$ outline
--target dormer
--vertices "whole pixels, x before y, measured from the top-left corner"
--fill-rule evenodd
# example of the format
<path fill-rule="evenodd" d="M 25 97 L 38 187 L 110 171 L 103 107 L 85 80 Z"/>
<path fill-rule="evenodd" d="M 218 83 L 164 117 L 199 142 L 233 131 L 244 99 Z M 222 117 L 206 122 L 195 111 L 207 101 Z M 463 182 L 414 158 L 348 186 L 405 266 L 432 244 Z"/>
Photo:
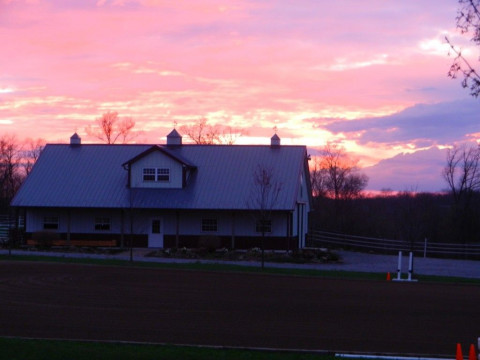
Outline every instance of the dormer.
<path fill-rule="evenodd" d="M 174 189 L 180 189 L 185 187 L 191 174 L 196 168 L 195 166 L 163 147 L 155 145 L 123 164 L 124 168 L 128 170 L 128 186 L 134 188 L 151 188 Z"/>

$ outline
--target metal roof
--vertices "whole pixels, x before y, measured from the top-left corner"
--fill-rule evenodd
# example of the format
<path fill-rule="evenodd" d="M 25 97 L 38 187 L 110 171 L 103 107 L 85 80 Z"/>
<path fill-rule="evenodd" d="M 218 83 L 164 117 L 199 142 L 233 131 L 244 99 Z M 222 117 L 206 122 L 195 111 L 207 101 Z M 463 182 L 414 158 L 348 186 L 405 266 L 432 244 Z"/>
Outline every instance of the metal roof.
<path fill-rule="evenodd" d="M 169 147 L 163 147 L 156 145 L 154 145 L 150 147 L 150 148 L 134 157 L 133 159 L 130 159 L 121 166 L 126 166 L 131 164 L 155 151 L 158 151 L 163 153 L 170 157 L 181 164 L 191 168 L 196 168 L 195 164 L 190 164 L 188 160 L 181 158 L 179 155 L 169 151 Z"/>
<path fill-rule="evenodd" d="M 87 145 L 71 146 L 67 144 L 49 144 L 45 148 L 30 174 L 12 201 L 11 205 L 21 207 L 74 207 L 97 208 L 128 208 L 132 206 L 137 208 L 188 209 L 228 209 L 232 210 L 251 209 L 250 201 L 258 192 L 253 180 L 255 171 L 259 166 L 272 169 L 274 180 L 282 185 L 279 197 L 272 210 L 294 210 L 299 189 L 300 174 L 305 170 L 306 146 L 284 146 L 276 147 L 251 145 L 202 145 L 160 146 L 170 155 L 196 167 L 185 188 L 181 189 L 165 189 L 127 188 L 128 173 L 123 165 L 156 145 Z"/>

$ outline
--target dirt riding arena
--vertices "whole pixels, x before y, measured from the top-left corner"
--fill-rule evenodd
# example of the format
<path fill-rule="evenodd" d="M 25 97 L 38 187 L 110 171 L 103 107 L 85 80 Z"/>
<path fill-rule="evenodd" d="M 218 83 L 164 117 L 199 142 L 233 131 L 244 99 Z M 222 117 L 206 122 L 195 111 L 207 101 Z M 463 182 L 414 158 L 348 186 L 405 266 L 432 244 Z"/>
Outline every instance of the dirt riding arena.
<path fill-rule="evenodd" d="M 457 342 L 463 343 L 465 349 L 480 336 L 480 287 L 471 285 L 345 280 L 269 275 L 154 269 L 8 261 L 1 261 L 0 266 L 0 336 L 131 341 L 142 342 L 249 347 L 327 350 L 341 352 L 365 352 L 454 356 Z"/>

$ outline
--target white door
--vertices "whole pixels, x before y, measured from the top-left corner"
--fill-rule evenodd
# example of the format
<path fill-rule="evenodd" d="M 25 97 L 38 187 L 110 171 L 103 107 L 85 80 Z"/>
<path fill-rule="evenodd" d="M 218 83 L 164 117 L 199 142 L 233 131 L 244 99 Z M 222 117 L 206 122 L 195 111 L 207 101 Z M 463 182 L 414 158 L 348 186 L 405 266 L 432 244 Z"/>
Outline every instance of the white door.
<path fill-rule="evenodd" d="M 152 218 L 150 222 L 150 226 L 148 238 L 148 247 L 151 248 L 163 248 L 163 241 L 162 222 L 160 218 Z"/>

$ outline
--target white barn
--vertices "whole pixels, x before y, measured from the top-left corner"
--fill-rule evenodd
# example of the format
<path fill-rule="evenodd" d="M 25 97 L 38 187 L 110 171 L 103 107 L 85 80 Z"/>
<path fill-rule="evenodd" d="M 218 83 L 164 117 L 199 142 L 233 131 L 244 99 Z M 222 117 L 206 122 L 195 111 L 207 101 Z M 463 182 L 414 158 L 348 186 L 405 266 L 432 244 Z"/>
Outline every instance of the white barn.
<path fill-rule="evenodd" d="M 168 247 L 195 247 L 201 238 L 216 237 L 224 247 L 240 249 L 259 246 L 263 234 L 265 249 L 291 249 L 304 247 L 311 201 L 311 191 L 306 146 L 282 146 L 277 135 L 273 135 L 271 145 L 185 145 L 177 131 L 173 130 L 168 136 L 166 145 L 124 145 L 82 144 L 77 134 L 72 135 L 69 144 L 48 144 L 45 148 L 30 174 L 10 204 L 25 216 L 26 239 L 31 242 L 38 233 L 55 235 L 56 243 L 61 245 L 126 246 L 161 248 Z M 259 171 L 270 174 L 268 181 L 261 186 L 254 179 Z M 259 201 L 263 186 L 269 194 L 261 206 Z"/>

